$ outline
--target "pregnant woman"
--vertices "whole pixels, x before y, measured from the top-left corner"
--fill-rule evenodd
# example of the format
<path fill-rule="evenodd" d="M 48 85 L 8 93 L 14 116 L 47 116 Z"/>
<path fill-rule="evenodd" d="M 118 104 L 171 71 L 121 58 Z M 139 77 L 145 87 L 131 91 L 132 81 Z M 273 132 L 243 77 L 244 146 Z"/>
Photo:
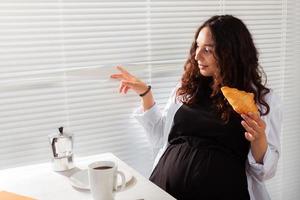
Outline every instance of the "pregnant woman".
<path fill-rule="evenodd" d="M 258 54 L 249 31 L 243 22 L 239 19 L 230 15 L 212 16 L 197 29 L 186 63 L 181 80 L 172 92 L 163 112 L 161 112 L 156 104 L 151 91 L 151 87 L 121 67 L 117 67 L 120 73 L 112 74 L 111 78 L 120 80 L 120 92 L 126 93 L 130 88 L 142 97 L 142 106 L 135 111 L 135 116 L 145 129 L 156 154 L 153 171 L 150 177 L 151 181 L 178 199 L 183 200 L 213 200 L 218 199 L 227 200 L 261 200 L 270 199 L 263 182 L 274 176 L 279 156 L 279 134 L 281 127 L 281 113 L 279 100 L 272 90 L 266 87 L 262 80 L 263 72 L 258 63 Z M 246 113 L 241 115 L 234 111 L 223 95 L 220 88 L 226 86 L 253 93 L 255 103 L 259 109 L 259 113 Z"/>

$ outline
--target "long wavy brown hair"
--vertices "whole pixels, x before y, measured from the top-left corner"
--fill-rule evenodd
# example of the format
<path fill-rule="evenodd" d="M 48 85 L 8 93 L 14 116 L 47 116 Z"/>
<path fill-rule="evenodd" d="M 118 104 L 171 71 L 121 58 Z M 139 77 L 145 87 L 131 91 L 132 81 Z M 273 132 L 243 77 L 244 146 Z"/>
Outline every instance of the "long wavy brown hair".
<path fill-rule="evenodd" d="M 264 112 L 260 110 L 260 115 L 265 115 L 269 113 L 270 107 L 266 102 L 264 96 L 271 91 L 265 86 L 266 82 L 266 76 L 263 70 L 258 63 L 258 53 L 250 33 L 245 24 L 239 19 L 230 15 L 218 15 L 210 18 L 199 27 L 195 34 L 188 58 L 184 66 L 184 72 L 181 81 L 181 86 L 177 91 L 177 97 L 184 103 L 190 105 L 200 101 L 202 95 L 209 94 L 212 99 L 221 118 L 226 122 L 228 121 L 230 116 L 233 111 L 231 107 L 220 91 L 221 86 L 227 86 L 232 87 L 249 92 L 252 92 L 255 96 L 255 102 L 260 104 L 265 107 Z M 213 81 L 212 77 L 204 77 L 200 72 L 197 61 L 195 59 L 197 45 L 196 40 L 199 33 L 204 27 L 208 27 L 210 29 L 215 46 L 214 51 L 214 55 L 216 59 L 220 73 L 220 82 Z M 262 84 L 262 78 L 265 78 L 265 82 Z"/>

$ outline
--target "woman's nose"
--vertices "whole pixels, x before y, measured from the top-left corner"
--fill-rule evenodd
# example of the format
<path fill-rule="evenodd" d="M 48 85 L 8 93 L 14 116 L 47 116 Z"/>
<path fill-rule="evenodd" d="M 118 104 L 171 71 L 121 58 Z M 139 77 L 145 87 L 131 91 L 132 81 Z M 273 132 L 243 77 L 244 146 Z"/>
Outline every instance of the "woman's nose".
<path fill-rule="evenodd" d="M 199 54 L 198 49 L 196 49 L 195 56 L 195 60 L 198 60 L 198 52 Z"/>
<path fill-rule="evenodd" d="M 198 47 L 196 50 L 195 56 L 195 60 L 200 60 L 200 51 Z"/>

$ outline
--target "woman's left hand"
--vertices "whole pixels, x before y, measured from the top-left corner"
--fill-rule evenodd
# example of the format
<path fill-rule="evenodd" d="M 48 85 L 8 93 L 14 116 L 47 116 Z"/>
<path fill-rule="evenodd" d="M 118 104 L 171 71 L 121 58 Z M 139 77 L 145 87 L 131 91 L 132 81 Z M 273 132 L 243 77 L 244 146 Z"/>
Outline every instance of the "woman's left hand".
<path fill-rule="evenodd" d="M 241 124 L 242 124 L 246 131 L 245 134 L 246 139 L 251 142 L 266 141 L 266 137 L 265 133 L 266 125 L 264 121 L 261 118 L 259 114 L 260 113 L 248 113 L 247 115 L 243 114 L 240 116 L 245 120 L 242 120 Z"/>
<path fill-rule="evenodd" d="M 263 164 L 264 156 L 267 150 L 267 146 L 268 146 L 267 142 L 267 138 L 265 132 L 266 127 L 266 123 L 262 120 L 258 113 L 249 113 L 246 115 L 242 114 L 241 116 L 243 119 L 241 123 L 245 129 L 246 130 L 245 134 L 245 138 L 251 143 L 251 151 L 254 158 L 257 163 Z"/>

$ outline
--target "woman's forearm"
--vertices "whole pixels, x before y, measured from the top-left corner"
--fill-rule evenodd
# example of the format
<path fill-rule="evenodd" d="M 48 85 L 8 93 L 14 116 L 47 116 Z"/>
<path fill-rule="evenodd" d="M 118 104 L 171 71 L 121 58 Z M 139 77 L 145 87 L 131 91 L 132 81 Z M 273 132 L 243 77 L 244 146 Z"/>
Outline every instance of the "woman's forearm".
<path fill-rule="evenodd" d="M 154 100 L 153 95 L 151 89 L 146 95 L 142 97 L 142 102 L 143 110 L 145 111 L 150 109 L 154 104 Z"/>
<path fill-rule="evenodd" d="M 255 141 L 254 140 L 251 144 L 251 152 L 254 158 L 257 163 L 263 164 L 263 159 L 265 154 L 267 150 L 268 145 L 267 142 L 266 138 L 263 138 L 263 139 Z"/>

